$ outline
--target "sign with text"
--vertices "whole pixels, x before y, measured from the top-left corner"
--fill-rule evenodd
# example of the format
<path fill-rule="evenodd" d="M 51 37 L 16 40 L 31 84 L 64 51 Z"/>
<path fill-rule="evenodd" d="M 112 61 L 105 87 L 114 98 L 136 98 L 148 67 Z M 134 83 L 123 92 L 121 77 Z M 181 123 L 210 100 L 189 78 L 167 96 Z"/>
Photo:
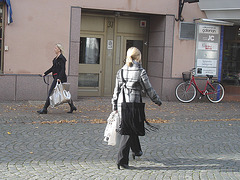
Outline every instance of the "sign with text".
<path fill-rule="evenodd" d="M 207 59 L 198 59 L 197 64 L 197 66 L 204 67 L 216 67 L 217 65 L 217 60 Z"/>
<path fill-rule="evenodd" d="M 196 76 L 201 76 L 212 75 L 216 78 L 218 73 L 219 57 L 220 37 L 220 35 L 221 31 L 220 26 L 205 24 L 198 24 L 197 26 L 197 30 L 196 51 L 196 55 L 195 64 L 196 72 Z"/>

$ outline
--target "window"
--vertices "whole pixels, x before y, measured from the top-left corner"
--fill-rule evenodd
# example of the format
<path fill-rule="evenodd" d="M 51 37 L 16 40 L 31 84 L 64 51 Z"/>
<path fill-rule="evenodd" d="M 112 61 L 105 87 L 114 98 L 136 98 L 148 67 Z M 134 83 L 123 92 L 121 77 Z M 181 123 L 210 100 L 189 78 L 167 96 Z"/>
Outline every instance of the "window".
<path fill-rule="evenodd" d="M 85 37 L 81 37 L 80 40 L 80 52 L 79 63 L 82 64 L 100 64 L 100 38 L 93 38 Z"/>
<path fill-rule="evenodd" d="M 231 27 L 225 27 L 224 30 L 224 47 L 223 62 L 222 66 L 223 70 L 223 74 L 222 79 L 223 83 L 227 85 L 231 85 L 240 86 L 240 26 L 235 26 Z"/>
<path fill-rule="evenodd" d="M 180 33 L 179 33 L 181 41 L 182 40 L 194 40 L 195 38 L 195 25 L 196 27 L 195 23 L 183 22 L 181 22 L 180 25 Z"/>
<path fill-rule="evenodd" d="M 127 50 L 131 47 L 135 47 L 139 49 L 142 54 L 143 52 L 143 41 L 141 40 L 127 40 L 126 49 Z"/>
<path fill-rule="evenodd" d="M 0 73 L 4 72 L 3 71 L 3 32 L 4 18 L 4 14 L 3 3 L 0 3 Z"/>
<path fill-rule="evenodd" d="M 240 27 L 238 27 L 237 38 L 239 41 L 240 39 Z"/>

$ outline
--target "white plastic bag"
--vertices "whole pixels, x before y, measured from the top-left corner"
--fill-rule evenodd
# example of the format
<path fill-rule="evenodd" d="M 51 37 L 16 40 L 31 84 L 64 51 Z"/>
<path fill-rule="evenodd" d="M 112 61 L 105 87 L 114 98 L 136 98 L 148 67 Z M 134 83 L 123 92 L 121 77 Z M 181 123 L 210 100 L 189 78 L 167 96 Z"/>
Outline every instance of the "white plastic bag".
<path fill-rule="evenodd" d="M 115 111 L 113 111 L 110 115 L 108 119 L 107 118 L 107 123 L 104 133 L 104 141 L 109 143 L 107 144 L 113 146 L 114 146 L 118 144 L 119 144 L 120 138 L 121 136 L 116 130 L 119 128 L 120 122 L 119 114 Z"/>
<path fill-rule="evenodd" d="M 52 93 L 49 98 L 50 100 L 50 105 L 51 107 L 55 107 L 61 104 L 69 102 L 71 98 L 71 96 L 70 92 L 64 89 L 62 83 L 60 82 L 61 83 L 57 83 Z"/>

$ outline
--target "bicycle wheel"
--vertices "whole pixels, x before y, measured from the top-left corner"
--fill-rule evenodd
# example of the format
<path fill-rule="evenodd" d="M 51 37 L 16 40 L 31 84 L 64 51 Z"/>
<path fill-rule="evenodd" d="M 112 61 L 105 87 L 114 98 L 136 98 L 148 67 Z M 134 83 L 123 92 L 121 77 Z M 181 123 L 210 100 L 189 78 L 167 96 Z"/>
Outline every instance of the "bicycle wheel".
<path fill-rule="evenodd" d="M 224 95 L 224 90 L 223 86 L 219 83 L 216 82 L 211 84 L 213 87 L 214 88 L 210 87 L 208 90 L 208 91 L 207 95 L 206 95 L 209 101 L 213 103 L 217 103 L 221 101 L 223 99 Z"/>
<path fill-rule="evenodd" d="M 185 103 L 190 102 L 196 97 L 196 88 L 192 85 L 194 84 L 190 84 L 190 82 L 183 82 L 181 83 L 177 86 L 175 90 L 175 94 L 178 100 Z"/>

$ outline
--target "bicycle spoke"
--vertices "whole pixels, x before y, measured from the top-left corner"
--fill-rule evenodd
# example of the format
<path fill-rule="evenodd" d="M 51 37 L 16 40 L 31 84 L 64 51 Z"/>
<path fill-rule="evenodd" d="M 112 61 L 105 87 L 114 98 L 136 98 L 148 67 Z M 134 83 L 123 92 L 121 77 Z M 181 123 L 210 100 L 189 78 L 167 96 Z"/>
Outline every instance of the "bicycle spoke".
<path fill-rule="evenodd" d="M 187 83 L 181 83 L 176 87 L 175 94 L 176 96 L 179 101 L 184 102 L 190 102 L 194 99 L 196 95 L 196 91 L 195 87 L 191 84 Z"/>
<path fill-rule="evenodd" d="M 210 102 L 216 103 L 221 101 L 223 99 L 224 95 L 224 89 L 220 83 L 213 83 L 209 90 L 208 89 L 207 98 L 208 98 Z"/>

